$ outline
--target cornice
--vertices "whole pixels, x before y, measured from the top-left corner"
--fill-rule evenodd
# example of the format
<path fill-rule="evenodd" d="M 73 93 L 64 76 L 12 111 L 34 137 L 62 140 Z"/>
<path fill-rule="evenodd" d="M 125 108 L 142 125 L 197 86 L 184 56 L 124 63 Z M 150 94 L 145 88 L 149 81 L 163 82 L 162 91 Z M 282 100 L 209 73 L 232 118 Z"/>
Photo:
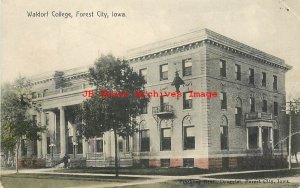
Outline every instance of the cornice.
<path fill-rule="evenodd" d="M 151 44 L 146 46 L 142 47 L 140 51 L 138 51 L 138 48 L 134 49 L 134 53 L 133 53 L 126 58 L 130 63 L 134 63 L 147 60 L 170 55 L 190 50 L 197 48 L 206 44 L 215 46 L 227 51 L 233 54 L 237 54 L 269 65 L 275 67 L 282 69 L 286 71 L 291 69 L 293 67 L 285 64 L 284 60 L 256 49 L 244 44 L 229 38 L 207 29 L 198 31 L 196 34 L 195 32 L 184 35 L 177 37 L 180 38 L 176 40 L 174 38 L 153 44 L 151 45 L 157 46 L 156 50 L 155 48 L 150 48 Z M 171 43 L 168 45 L 165 43 Z M 146 50 L 148 46 L 149 50 Z"/>

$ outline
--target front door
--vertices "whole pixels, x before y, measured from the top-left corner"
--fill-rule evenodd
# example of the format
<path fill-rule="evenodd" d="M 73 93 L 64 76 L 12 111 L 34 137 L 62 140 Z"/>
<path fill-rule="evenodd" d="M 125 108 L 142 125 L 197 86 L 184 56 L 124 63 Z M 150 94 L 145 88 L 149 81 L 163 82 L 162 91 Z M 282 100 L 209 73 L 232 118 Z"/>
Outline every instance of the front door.
<path fill-rule="evenodd" d="M 269 128 L 262 128 L 262 143 L 263 153 L 265 154 L 269 154 L 270 152 L 271 147 L 270 149 L 270 143 L 269 134 L 270 136 L 269 132 Z"/>

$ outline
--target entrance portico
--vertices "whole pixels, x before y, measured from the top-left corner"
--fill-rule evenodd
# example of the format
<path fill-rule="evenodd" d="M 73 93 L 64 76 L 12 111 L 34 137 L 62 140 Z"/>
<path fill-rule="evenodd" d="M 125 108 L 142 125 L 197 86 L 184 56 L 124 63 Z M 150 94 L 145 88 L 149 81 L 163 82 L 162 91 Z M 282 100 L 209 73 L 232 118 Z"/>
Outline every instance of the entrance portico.
<path fill-rule="evenodd" d="M 260 149 L 263 155 L 264 154 L 271 153 L 274 148 L 274 135 L 273 137 L 274 121 L 276 121 L 272 119 L 272 114 L 262 113 L 253 113 L 249 114 L 246 114 L 246 136 L 247 150 Z"/>

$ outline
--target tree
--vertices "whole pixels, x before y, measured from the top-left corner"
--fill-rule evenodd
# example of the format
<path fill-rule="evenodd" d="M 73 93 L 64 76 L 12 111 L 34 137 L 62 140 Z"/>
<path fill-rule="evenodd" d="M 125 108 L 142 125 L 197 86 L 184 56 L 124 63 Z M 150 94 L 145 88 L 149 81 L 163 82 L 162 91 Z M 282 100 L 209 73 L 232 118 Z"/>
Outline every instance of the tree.
<path fill-rule="evenodd" d="M 137 127 L 136 116 L 140 114 L 140 109 L 150 101 L 146 98 L 135 97 L 134 92 L 143 90 L 145 82 L 144 77 L 133 71 L 133 70 L 125 60 L 116 59 L 113 55 L 109 55 L 105 56 L 103 55 L 98 59 L 97 59 L 93 67 L 89 69 L 89 83 L 97 87 L 94 91 L 95 95 L 99 94 L 101 91 L 116 92 L 128 92 L 129 95 L 110 97 L 112 96 L 95 96 L 84 101 L 76 117 L 81 118 L 83 123 L 80 127 L 81 134 L 85 136 L 86 139 L 101 136 L 108 131 L 113 131 L 115 143 L 115 171 L 117 177 L 118 175 L 118 144 L 117 140 L 118 136 L 125 137 L 132 135 L 137 130 L 136 125 Z"/>
<path fill-rule="evenodd" d="M 297 154 L 299 151 L 300 153 L 300 115 L 299 111 L 300 107 L 300 98 L 294 98 L 296 99 L 292 99 L 291 111 L 290 116 L 291 116 L 291 120 L 292 126 L 291 124 L 292 129 L 291 130 L 292 134 L 291 141 L 291 155 L 294 155 L 297 163 L 298 163 Z"/>
<path fill-rule="evenodd" d="M 38 133 L 43 131 L 45 129 L 38 126 L 37 123 L 30 118 L 28 111 L 31 106 L 30 92 L 29 81 L 23 77 L 19 77 L 13 85 L 7 84 L 2 85 L 1 90 L 1 149 L 6 153 L 10 153 L 15 154 L 16 158 L 16 170 L 18 173 L 18 158 L 21 141 L 24 137 L 28 140 L 35 140 L 40 139 Z"/>

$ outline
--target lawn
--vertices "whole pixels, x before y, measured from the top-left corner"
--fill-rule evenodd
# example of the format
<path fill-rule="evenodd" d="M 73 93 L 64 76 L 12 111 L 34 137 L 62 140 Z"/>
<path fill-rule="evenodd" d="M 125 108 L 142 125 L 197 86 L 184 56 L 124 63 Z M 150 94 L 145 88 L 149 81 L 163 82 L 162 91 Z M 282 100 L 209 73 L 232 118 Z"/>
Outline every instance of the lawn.
<path fill-rule="evenodd" d="M 83 187 L 95 185 L 106 185 L 114 183 L 124 183 L 143 180 L 145 178 L 118 177 L 120 178 L 110 177 L 98 177 L 82 176 L 70 175 L 38 174 L 13 174 L 9 175 L 5 175 L 1 177 L 2 184 L 4 188 L 36 188 L 34 187 L 43 188 L 52 188 L 75 187 Z"/>
<path fill-rule="evenodd" d="M 222 179 L 254 179 L 273 178 L 277 178 L 299 176 L 300 179 L 300 169 L 295 169 L 287 170 L 289 169 L 284 169 L 282 170 L 275 171 L 259 172 L 252 172 L 238 173 L 234 173 L 223 175 L 209 175 L 205 177 L 208 177 Z"/>
<path fill-rule="evenodd" d="M 119 169 L 119 173 L 122 174 L 126 174 L 147 175 L 158 175 L 177 176 L 192 175 L 209 173 L 209 171 L 204 169 L 194 168 L 143 168 L 125 167 Z M 115 169 L 111 167 L 93 167 L 89 168 L 85 168 L 67 169 L 57 170 L 57 172 L 78 173 L 85 173 L 106 174 L 113 174 L 115 173 Z"/>

